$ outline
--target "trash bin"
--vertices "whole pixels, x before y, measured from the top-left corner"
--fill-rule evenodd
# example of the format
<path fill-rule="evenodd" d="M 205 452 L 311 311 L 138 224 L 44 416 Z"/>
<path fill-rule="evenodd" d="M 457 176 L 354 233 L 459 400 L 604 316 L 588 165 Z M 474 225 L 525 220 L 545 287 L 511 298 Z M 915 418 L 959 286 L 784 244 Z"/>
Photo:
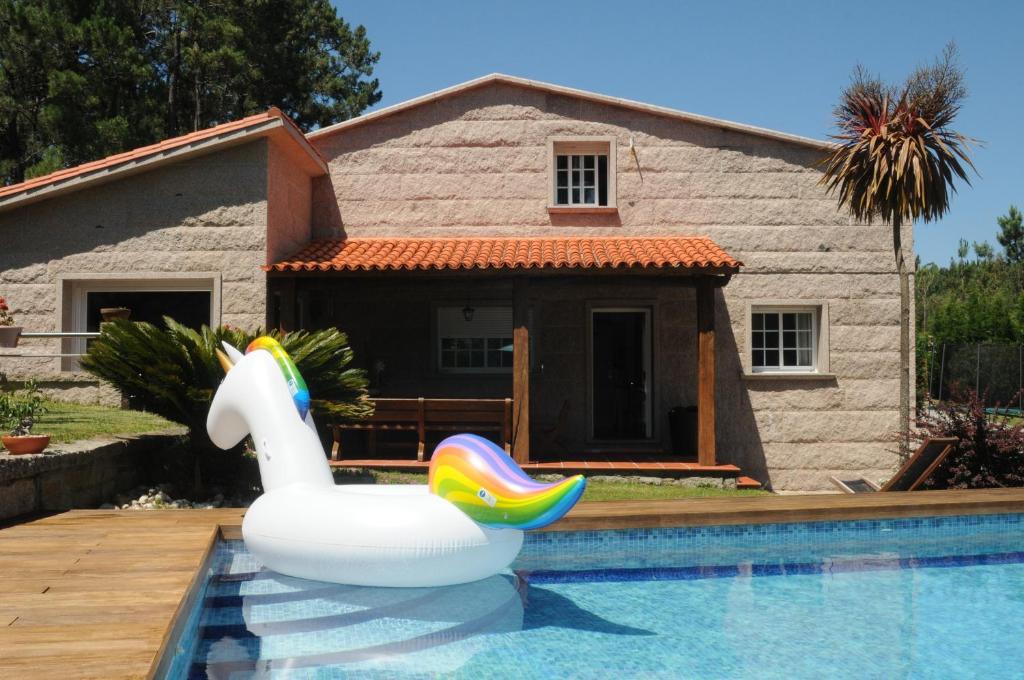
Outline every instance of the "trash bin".
<path fill-rule="evenodd" d="M 675 455 L 689 457 L 695 457 L 697 453 L 697 406 L 677 406 L 670 409 L 668 413 L 670 435 L 672 450 Z"/>

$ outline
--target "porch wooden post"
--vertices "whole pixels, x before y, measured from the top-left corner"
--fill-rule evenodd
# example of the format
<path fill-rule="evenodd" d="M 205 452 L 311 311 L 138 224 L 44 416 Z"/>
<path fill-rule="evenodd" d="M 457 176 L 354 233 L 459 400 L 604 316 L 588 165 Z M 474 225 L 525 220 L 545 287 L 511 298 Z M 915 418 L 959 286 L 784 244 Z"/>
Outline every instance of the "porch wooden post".
<path fill-rule="evenodd" d="M 528 288 L 527 280 L 520 276 L 513 281 L 513 347 L 512 458 L 521 465 L 530 461 L 530 407 L 529 400 L 530 342 Z"/>
<path fill-rule="evenodd" d="M 700 280 L 696 288 L 696 304 L 698 335 L 697 359 L 698 361 L 697 382 L 698 436 L 698 465 L 716 465 L 715 396 L 715 299 L 714 294 L 715 288 L 710 281 Z"/>

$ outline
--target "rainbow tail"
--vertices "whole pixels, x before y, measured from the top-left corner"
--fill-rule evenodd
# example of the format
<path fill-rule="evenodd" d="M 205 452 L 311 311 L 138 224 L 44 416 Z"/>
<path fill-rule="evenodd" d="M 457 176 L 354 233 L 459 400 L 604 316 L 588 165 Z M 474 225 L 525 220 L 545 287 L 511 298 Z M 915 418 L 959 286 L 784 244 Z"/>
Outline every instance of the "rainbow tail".
<path fill-rule="evenodd" d="M 428 486 L 431 492 L 455 505 L 475 521 L 491 528 L 507 528 L 525 530 L 541 528 L 558 520 L 568 512 L 583 494 L 586 483 L 584 476 L 579 475 L 551 484 L 540 484 L 532 479 L 499 447 L 487 439 L 472 434 L 460 434 L 446 438 L 435 449 L 430 462 Z"/>

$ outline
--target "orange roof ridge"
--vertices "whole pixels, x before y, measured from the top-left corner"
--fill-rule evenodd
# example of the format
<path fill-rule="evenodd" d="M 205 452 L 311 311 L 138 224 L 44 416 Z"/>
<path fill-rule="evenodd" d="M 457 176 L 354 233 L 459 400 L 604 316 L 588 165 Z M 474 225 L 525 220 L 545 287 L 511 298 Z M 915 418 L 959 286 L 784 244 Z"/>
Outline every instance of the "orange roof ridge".
<path fill-rule="evenodd" d="M 315 240 L 288 259 L 263 267 L 267 271 L 287 272 L 316 271 L 393 271 L 491 269 L 615 269 L 626 268 L 660 270 L 685 269 L 710 269 L 736 271 L 743 263 L 731 256 L 707 236 L 656 236 L 634 237 L 601 236 L 585 237 L 476 237 L 433 238 L 393 237 Z"/>
<path fill-rule="evenodd" d="M 289 117 L 276 107 L 270 107 L 268 110 L 239 119 L 157 142 L 153 144 L 137 148 L 26 180 L 19 183 L 0 187 L 0 200 L 47 186 L 51 186 L 92 172 L 116 167 L 129 162 L 145 159 L 156 154 L 173 150 L 191 144 L 255 126 L 276 119 L 293 131 L 302 144 L 321 164 L 326 164 L 318 150 L 310 145 L 302 132 Z"/>

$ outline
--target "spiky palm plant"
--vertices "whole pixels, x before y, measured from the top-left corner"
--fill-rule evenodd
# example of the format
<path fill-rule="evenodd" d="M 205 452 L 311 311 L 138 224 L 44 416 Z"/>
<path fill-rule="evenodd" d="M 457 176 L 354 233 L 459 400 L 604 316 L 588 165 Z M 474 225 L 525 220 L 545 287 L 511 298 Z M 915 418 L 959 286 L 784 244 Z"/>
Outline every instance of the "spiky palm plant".
<path fill-rule="evenodd" d="M 205 423 L 212 397 L 224 375 L 215 353 L 223 340 L 242 350 L 256 337 L 266 334 L 276 338 L 291 356 L 310 389 L 313 414 L 341 420 L 356 420 L 371 416 L 373 407 L 366 390 L 367 381 L 363 371 L 349 367 L 353 356 L 345 334 L 335 329 L 284 333 L 277 331 L 249 333 L 227 326 L 194 330 L 165 317 L 165 329 L 149 323 L 118 320 L 103 324 L 100 336 L 91 342 L 87 353 L 80 361 L 84 369 L 117 388 L 137 406 L 188 428 L 191 448 L 198 456 L 214 449 L 206 433 Z"/>
<path fill-rule="evenodd" d="M 820 182 L 856 220 L 869 223 L 878 218 L 892 227 L 893 248 L 899 280 L 901 303 L 900 362 L 900 426 L 902 446 L 907 446 L 910 417 L 910 296 L 908 270 L 903 247 L 903 227 L 918 219 L 928 222 L 941 218 L 948 210 L 956 178 L 970 184 L 966 168 L 974 169 L 969 154 L 973 139 L 950 128 L 966 95 L 963 71 L 957 63 L 955 46 L 951 44 L 934 64 L 916 69 L 901 87 L 889 86 L 858 67 L 851 83 L 843 92 L 833 115 L 839 132 L 832 137 L 838 143 L 823 162 L 824 172 Z"/>

